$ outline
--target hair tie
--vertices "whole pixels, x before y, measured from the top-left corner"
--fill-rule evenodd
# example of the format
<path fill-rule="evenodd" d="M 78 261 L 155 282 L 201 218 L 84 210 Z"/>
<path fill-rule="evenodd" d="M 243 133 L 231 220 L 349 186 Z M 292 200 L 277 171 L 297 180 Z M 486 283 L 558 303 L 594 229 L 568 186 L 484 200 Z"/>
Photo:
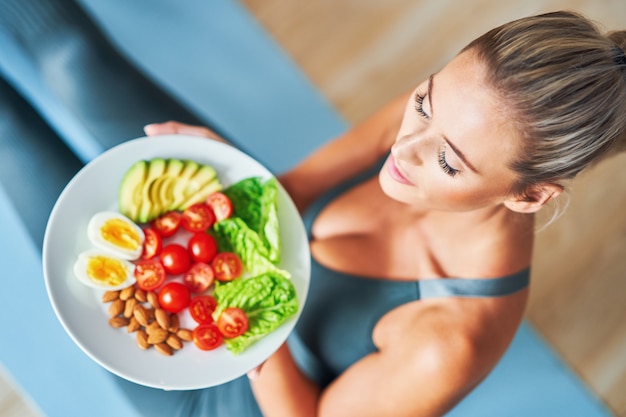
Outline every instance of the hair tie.
<path fill-rule="evenodd" d="M 626 56 L 623 49 L 617 45 L 616 44 L 613 48 L 614 55 L 613 58 L 615 64 L 621 67 L 623 66 L 626 67 Z"/>

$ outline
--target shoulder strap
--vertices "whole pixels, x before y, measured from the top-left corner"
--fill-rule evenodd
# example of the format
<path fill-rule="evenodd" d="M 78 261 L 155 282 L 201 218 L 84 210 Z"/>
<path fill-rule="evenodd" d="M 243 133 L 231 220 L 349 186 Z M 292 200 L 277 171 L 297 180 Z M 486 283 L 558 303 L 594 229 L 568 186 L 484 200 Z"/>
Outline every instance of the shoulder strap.
<path fill-rule="evenodd" d="M 494 297 L 508 295 L 523 289 L 529 285 L 530 277 L 530 269 L 526 269 L 514 274 L 500 278 L 488 279 L 468 279 L 454 278 L 419 280 L 420 298 L 422 299 L 442 297 Z"/>

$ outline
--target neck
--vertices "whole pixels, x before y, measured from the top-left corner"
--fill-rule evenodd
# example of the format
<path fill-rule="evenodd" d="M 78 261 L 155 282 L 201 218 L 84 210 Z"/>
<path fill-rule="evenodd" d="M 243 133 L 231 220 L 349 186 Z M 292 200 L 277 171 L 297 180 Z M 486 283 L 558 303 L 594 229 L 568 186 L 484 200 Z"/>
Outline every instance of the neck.
<path fill-rule="evenodd" d="M 501 234 L 509 231 L 521 235 L 534 235 L 535 217 L 533 214 L 525 214 L 514 212 L 503 205 L 497 205 L 497 206 L 464 212 L 454 212 L 432 211 L 422 215 L 422 221 L 432 225 L 440 230 L 443 229 L 453 232 L 454 234 L 479 233 L 482 235 L 487 235 L 491 233 Z"/>

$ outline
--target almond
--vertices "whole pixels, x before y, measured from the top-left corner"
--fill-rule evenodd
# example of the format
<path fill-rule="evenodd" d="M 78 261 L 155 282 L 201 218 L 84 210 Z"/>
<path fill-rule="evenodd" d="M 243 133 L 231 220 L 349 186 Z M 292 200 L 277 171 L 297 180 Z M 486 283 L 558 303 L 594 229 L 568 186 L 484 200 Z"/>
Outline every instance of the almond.
<path fill-rule="evenodd" d="M 119 298 L 125 301 L 133 297 L 135 291 L 135 287 L 134 286 L 130 286 L 125 288 L 120 291 Z"/>
<path fill-rule="evenodd" d="M 113 301 L 109 307 L 108 312 L 111 317 L 115 317 L 119 315 L 124 311 L 125 303 L 124 301 L 120 299 L 115 299 L 117 300 Z"/>
<path fill-rule="evenodd" d="M 137 304 L 134 308 L 133 312 L 133 316 L 141 326 L 148 326 L 149 322 L 148 320 L 148 316 L 146 310 L 141 304 Z"/>
<path fill-rule="evenodd" d="M 175 333 L 181 339 L 185 341 L 192 341 L 193 339 L 193 335 L 191 330 L 182 328 Z"/>
<path fill-rule="evenodd" d="M 117 317 L 112 317 L 109 319 L 109 323 L 112 327 L 116 328 L 120 328 L 128 325 L 129 321 L 128 319 L 124 317 L 120 317 L 116 316 Z"/>
<path fill-rule="evenodd" d="M 179 330 L 180 326 L 180 322 L 179 317 L 177 314 L 172 314 L 170 317 L 170 324 L 167 330 L 171 332 L 171 333 L 175 333 Z"/>
<path fill-rule="evenodd" d="M 129 321 L 127 328 L 127 332 L 130 333 L 134 332 L 140 329 L 141 329 L 142 326 L 141 325 L 134 316 L 132 316 Z"/>
<path fill-rule="evenodd" d="M 158 323 L 161 327 L 162 328 L 166 330 L 169 329 L 170 325 L 170 315 L 164 310 L 160 308 L 157 308 L 154 310 L 155 314 L 155 318 Z"/>
<path fill-rule="evenodd" d="M 162 329 L 158 323 L 159 322 L 153 321 L 151 322 L 150 322 L 148 326 L 145 327 L 146 332 L 149 334 L 157 330 L 161 330 Z"/>
<path fill-rule="evenodd" d="M 181 339 L 177 336 L 174 334 L 170 334 L 166 340 L 166 344 L 170 346 L 172 349 L 179 350 L 183 348 L 183 344 Z"/>
<path fill-rule="evenodd" d="M 146 350 L 151 346 L 148 342 L 148 337 L 147 333 L 143 330 L 138 330 L 136 334 L 136 342 L 140 349 L 145 350 Z"/>
<path fill-rule="evenodd" d="M 125 306 L 123 315 L 125 316 L 123 317 L 129 318 L 133 316 L 135 307 L 138 303 L 136 299 L 134 298 L 128 298 L 125 302 Z"/>
<path fill-rule="evenodd" d="M 154 345 L 162 343 L 166 341 L 170 333 L 166 330 L 161 328 L 157 328 L 151 331 L 148 331 L 148 343 Z"/>
<path fill-rule="evenodd" d="M 160 353 L 166 356 L 171 356 L 173 355 L 173 351 L 171 347 L 165 343 L 159 343 L 154 345 L 155 349 Z"/>
<path fill-rule="evenodd" d="M 147 300 L 153 308 L 159 308 L 160 306 L 158 300 L 158 296 L 155 292 L 151 291 L 146 293 Z"/>
<path fill-rule="evenodd" d="M 102 302 L 105 303 L 114 301 L 118 299 L 120 291 L 107 291 L 103 293 L 102 298 Z"/>
<path fill-rule="evenodd" d="M 139 288 L 138 287 L 135 291 L 134 297 L 138 302 L 143 303 L 147 302 L 147 295 L 145 291 Z"/>

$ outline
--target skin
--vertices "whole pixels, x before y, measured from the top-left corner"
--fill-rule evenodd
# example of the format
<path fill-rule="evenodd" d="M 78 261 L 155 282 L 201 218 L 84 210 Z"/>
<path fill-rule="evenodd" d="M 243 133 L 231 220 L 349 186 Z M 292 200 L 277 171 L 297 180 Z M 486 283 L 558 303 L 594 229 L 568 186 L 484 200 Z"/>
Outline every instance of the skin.
<path fill-rule="evenodd" d="M 486 69 L 470 51 L 462 53 L 430 79 L 385 106 L 379 112 L 321 148 L 279 179 L 302 211 L 323 192 L 367 168 L 391 151 L 379 175 L 335 198 L 320 214 L 313 225 L 312 255 L 327 267 L 360 276 L 407 280 L 459 277 L 493 278 L 511 274 L 530 266 L 533 240 L 534 213 L 561 191 L 557 185 L 542 184 L 528 191 L 531 198 L 522 199 L 510 192 L 518 177 L 507 167 L 520 151 L 519 135 L 513 128 L 505 106 L 484 82 Z M 529 291 L 523 290 L 511 295 L 494 298 L 448 298 L 414 301 L 386 313 L 375 326 L 372 337 L 379 351 L 362 358 L 323 391 L 297 369 L 285 344 L 262 367 L 249 374 L 258 403 L 267 417 L 320 416 L 326 417 L 361 416 L 442 416 L 484 379 L 508 347 L 522 319 Z M 146 134 L 183 133 L 216 137 L 207 129 L 170 122 L 146 127 Z M 424 97 L 421 107 L 415 102 L 416 93 Z"/>

